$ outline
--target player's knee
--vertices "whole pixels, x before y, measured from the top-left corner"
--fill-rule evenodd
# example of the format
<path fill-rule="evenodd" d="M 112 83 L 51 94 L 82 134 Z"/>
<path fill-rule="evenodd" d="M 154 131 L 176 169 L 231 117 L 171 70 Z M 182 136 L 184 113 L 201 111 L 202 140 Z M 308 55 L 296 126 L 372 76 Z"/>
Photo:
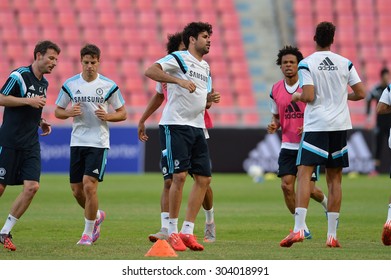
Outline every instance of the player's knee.
<path fill-rule="evenodd" d="M 282 182 L 281 184 L 281 188 L 284 194 L 286 195 L 290 195 L 294 194 L 293 185 L 285 182 Z"/>
<path fill-rule="evenodd" d="M 24 189 L 24 193 L 25 193 L 30 196 L 34 196 L 37 192 L 39 189 L 39 183 L 37 182 L 28 182 L 30 183 L 25 183 Z"/>

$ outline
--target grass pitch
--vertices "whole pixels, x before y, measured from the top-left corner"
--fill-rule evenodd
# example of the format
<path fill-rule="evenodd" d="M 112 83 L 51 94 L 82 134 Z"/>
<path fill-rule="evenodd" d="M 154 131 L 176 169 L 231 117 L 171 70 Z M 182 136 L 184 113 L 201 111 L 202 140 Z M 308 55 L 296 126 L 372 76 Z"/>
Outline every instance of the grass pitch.
<path fill-rule="evenodd" d="M 327 229 L 327 221 L 321 205 L 311 200 L 307 217 L 307 223 L 314 238 L 294 245 L 290 248 L 281 248 L 278 243 L 287 235 L 294 224 L 294 220 L 284 204 L 279 179 L 269 180 L 259 183 L 253 183 L 251 178 L 244 174 L 214 174 L 212 181 L 216 225 L 217 229 L 217 242 L 205 245 L 205 250 L 201 252 L 178 252 L 178 260 L 365 260 L 391 260 L 391 248 L 384 246 L 381 242 L 382 227 L 387 215 L 388 199 L 391 194 L 391 179 L 386 175 L 375 177 L 359 176 L 355 178 L 343 177 L 343 198 L 338 235 L 342 249 L 331 249 L 325 247 Z M 123 175 L 109 173 L 105 175 L 105 181 L 99 185 L 98 194 L 101 208 L 106 211 L 107 217 L 102 226 L 101 238 L 92 247 L 76 246 L 84 227 L 83 212 L 74 199 L 69 186 L 67 174 L 43 174 L 41 178 L 41 187 L 29 209 L 12 230 L 17 251 L 9 252 L 0 247 L 0 260 L 144 260 L 153 258 L 144 256 L 152 245 L 147 238 L 148 234 L 156 232 L 160 227 L 160 196 L 163 184 L 161 174 Z M 0 201 L 0 228 L 8 214 L 11 203 L 21 190 L 21 186 L 9 186 Z M 193 180 L 189 177 L 186 183 L 179 223 L 179 229 L 182 224 L 189 190 Z M 196 222 L 195 233 L 202 240 L 205 215 L 201 209 Z M 326 183 L 323 174 L 318 185 L 327 193 Z"/>

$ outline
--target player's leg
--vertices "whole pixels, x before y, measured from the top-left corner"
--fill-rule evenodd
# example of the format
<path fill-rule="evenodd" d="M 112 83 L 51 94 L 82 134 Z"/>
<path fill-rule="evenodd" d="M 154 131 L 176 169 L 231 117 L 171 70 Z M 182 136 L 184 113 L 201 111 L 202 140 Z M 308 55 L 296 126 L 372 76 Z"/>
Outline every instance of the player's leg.
<path fill-rule="evenodd" d="M 326 218 L 327 216 L 327 204 L 328 202 L 327 197 L 323 192 L 321 189 L 316 186 L 316 182 L 318 181 L 319 177 L 319 171 L 320 167 L 318 166 L 314 168 L 314 171 L 312 175 L 311 184 L 311 198 L 320 203 L 322 206 L 326 214 Z"/>
<path fill-rule="evenodd" d="M 391 245 L 391 197 L 390 195 L 388 209 L 388 213 L 386 222 L 383 227 L 382 237 L 382 241 L 384 245 L 389 246 Z M 391 175 L 390 176 L 391 178 Z"/>
<path fill-rule="evenodd" d="M 288 174 L 281 177 L 281 187 L 286 205 L 291 214 L 295 214 L 295 189 L 294 191 L 296 176 Z"/>
<path fill-rule="evenodd" d="M 328 229 L 326 245 L 329 247 L 341 247 L 337 238 L 337 229 L 339 220 L 342 197 L 342 169 L 349 166 L 348 152 L 347 147 L 347 131 L 334 131 L 329 133 L 330 144 L 329 151 L 329 157 L 326 166 L 326 179 L 328 187 Z"/>
<path fill-rule="evenodd" d="M 342 196 L 342 190 L 341 186 L 342 178 L 342 168 L 326 168 L 326 179 L 328 187 L 328 192 L 329 196 L 328 201 L 328 225 L 327 240 L 326 244 L 330 247 L 340 247 L 337 237 L 337 230 L 339 218 Z"/>
<path fill-rule="evenodd" d="M 204 210 L 206 221 L 205 220 L 204 237 L 204 241 L 207 242 L 215 242 L 216 238 L 216 228 L 214 220 L 213 196 L 213 192 L 211 187 L 212 186 L 208 185 L 202 205 Z"/>
<path fill-rule="evenodd" d="M 164 184 L 161 196 L 161 202 L 160 200 L 161 210 L 161 214 L 160 212 L 161 220 L 161 228 L 158 233 L 150 234 L 148 238 L 151 242 L 155 242 L 159 239 L 166 240 L 168 239 L 168 235 L 169 213 L 169 192 L 172 181 L 171 177 L 164 180 Z"/>

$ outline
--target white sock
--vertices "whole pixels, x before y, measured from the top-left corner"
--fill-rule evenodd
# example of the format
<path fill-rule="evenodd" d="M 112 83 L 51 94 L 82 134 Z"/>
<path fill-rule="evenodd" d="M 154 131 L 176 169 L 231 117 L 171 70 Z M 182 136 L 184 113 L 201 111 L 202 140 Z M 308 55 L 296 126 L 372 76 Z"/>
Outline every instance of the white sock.
<path fill-rule="evenodd" d="M 168 229 L 169 221 L 169 213 L 167 212 L 161 212 L 161 227 L 164 228 Z"/>
<path fill-rule="evenodd" d="M 295 210 L 295 223 L 294 232 L 296 232 L 300 230 L 305 230 L 306 226 L 305 220 L 306 220 L 307 209 L 305 208 L 297 207 Z"/>
<path fill-rule="evenodd" d="M 100 210 L 98 209 L 96 217 L 96 220 L 100 219 Z"/>
<path fill-rule="evenodd" d="M 304 224 L 304 229 L 306 232 L 310 232 L 305 222 Z M 292 215 L 294 219 L 295 220 L 296 215 L 295 214 Z"/>
<path fill-rule="evenodd" d="M 339 213 L 337 212 L 328 212 L 328 237 L 331 236 L 337 239 L 337 230 L 339 219 Z"/>
<path fill-rule="evenodd" d="M 85 220 L 85 226 L 84 230 L 83 235 L 85 234 L 92 238 L 93 229 L 94 229 L 95 220 L 88 220 L 86 217 Z"/>
<path fill-rule="evenodd" d="M 194 223 L 186 221 L 185 220 L 182 226 L 181 232 L 184 234 L 189 234 L 193 235 L 194 227 Z"/>
<path fill-rule="evenodd" d="M 324 197 L 324 198 L 322 202 L 321 203 L 321 204 L 326 212 L 329 210 L 327 208 L 328 200 L 326 196 L 325 194 Z"/>
<path fill-rule="evenodd" d="M 206 223 L 209 224 L 213 223 L 214 221 L 214 209 L 213 207 L 209 210 L 204 209 L 206 219 Z"/>
<path fill-rule="evenodd" d="M 9 214 L 3 227 L 0 232 L 0 234 L 8 234 L 12 229 L 18 220 L 18 219 L 13 216 L 10 214 Z"/>
<path fill-rule="evenodd" d="M 388 211 L 387 222 L 391 220 L 391 202 L 388 207 Z"/>
<path fill-rule="evenodd" d="M 169 237 L 172 233 L 178 233 L 178 218 L 169 218 L 168 233 Z"/>

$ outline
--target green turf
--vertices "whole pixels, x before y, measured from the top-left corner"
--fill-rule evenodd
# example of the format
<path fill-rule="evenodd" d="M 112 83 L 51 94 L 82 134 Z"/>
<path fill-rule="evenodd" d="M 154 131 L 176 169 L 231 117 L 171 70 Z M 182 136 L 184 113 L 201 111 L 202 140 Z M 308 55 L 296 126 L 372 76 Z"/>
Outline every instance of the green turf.
<path fill-rule="evenodd" d="M 290 248 L 280 248 L 279 243 L 288 233 L 294 222 L 284 204 L 278 179 L 255 184 L 246 174 L 215 174 L 212 181 L 215 201 L 215 217 L 217 228 L 217 241 L 212 244 L 206 244 L 203 252 L 184 251 L 178 253 L 178 260 L 201 260 L 205 259 L 222 260 L 330 260 L 334 259 L 357 260 L 391 259 L 391 248 L 382 245 L 380 238 L 382 229 L 387 213 L 388 198 L 391 194 L 391 181 L 388 176 L 347 178 L 343 178 L 343 199 L 338 236 L 343 248 L 339 249 L 325 248 L 327 222 L 322 207 L 312 200 L 307 217 L 307 223 L 313 235 L 313 239 L 294 245 Z M 160 211 L 159 202 L 162 185 L 161 174 L 126 175 L 106 174 L 105 180 L 99 187 L 100 207 L 107 212 L 107 218 L 102 226 L 101 238 L 91 247 L 75 246 L 84 228 L 83 213 L 71 194 L 67 175 L 42 174 L 41 187 L 29 209 L 13 229 L 14 242 L 17 246 L 17 251 L 11 252 L 0 249 L 0 259 L 7 260 L 109 260 L 132 260 L 155 259 L 144 256 L 152 245 L 147 238 L 148 234 L 156 232 L 160 227 Z M 11 203 L 22 188 L 17 186 L 8 188 L 0 200 L 0 227 L 8 214 Z M 186 183 L 184 197 L 180 215 L 179 228 L 182 224 L 188 193 L 193 179 L 189 178 Z M 201 210 L 196 223 L 195 235 L 203 237 L 204 214 Z M 323 174 L 319 183 L 323 190 L 327 190 Z"/>

